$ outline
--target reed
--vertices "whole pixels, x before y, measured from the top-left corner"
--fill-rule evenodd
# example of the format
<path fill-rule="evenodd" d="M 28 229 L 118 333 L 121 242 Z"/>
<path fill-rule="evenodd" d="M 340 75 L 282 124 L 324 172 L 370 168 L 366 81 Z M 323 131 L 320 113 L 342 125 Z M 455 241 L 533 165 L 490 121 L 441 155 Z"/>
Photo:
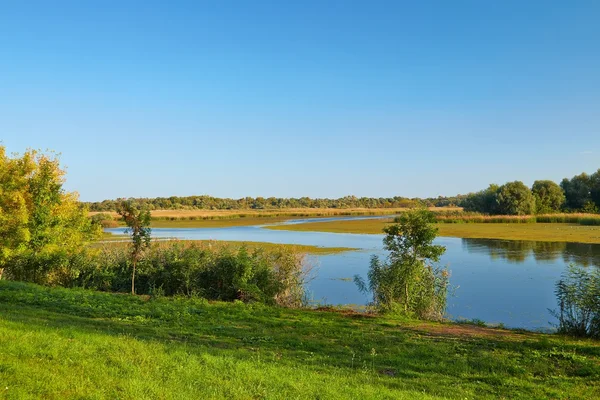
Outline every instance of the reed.
<path fill-rule="evenodd" d="M 515 216 L 501 215 L 493 216 L 474 213 L 450 214 L 436 214 L 436 219 L 438 223 L 560 223 L 577 224 L 591 226 L 596 226 L 600 225 L 600 215 L 596 214 L 574 213 L 552 214 Z"/>

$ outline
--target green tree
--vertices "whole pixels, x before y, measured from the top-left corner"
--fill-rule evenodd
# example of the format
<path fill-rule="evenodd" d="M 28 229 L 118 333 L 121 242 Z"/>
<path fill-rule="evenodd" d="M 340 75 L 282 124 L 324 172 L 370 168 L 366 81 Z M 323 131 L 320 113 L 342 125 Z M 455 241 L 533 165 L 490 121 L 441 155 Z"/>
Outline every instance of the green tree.
<path fill-rule="evenodd" d="M 131 201 L 123 201 L 119 203 L 117 212 L 128 227 L 127 231 L 131 234 L 131 246 L 130 259 L 132 266 L 131 293 L 135 295 L 135 282 L 136 268 L 137 264 L 141 258 L 144 248 L 149 247 L 151 239 L 151 228 L 149 227 L 151 219 L 150 211 L 137 208 Z"/>
<path fill-rule="evenodd" d="M 565 201 L 565 197 L 564 192 L 560 186 L 554 182 L 549 180 L 538 180 L 534 182 L 531 190 L 535 199 L 535 209 L 537 214 L 554 213 L 560 211 Z"/>
<path fill-rule="evenodd" d="M 590 186 L 590 199 L 594 204 L 596 209 L 600 211 L 600 168 L 596 172 L 591 175 L 589 180 Z"/>
<path fill-rule="evenodd" d="M 60 167 L 58 158 L 52 154 L 48 155 L 30 149 L 22 155 L 6 156 L 5 146 L 0 146 L 0 278 L 5 271 L 7 266 L 16 264 L 8 261 L 27 254 L 30 259 L 42 257 L 51 260 L 57 260 L 56 254 L 72 254 L 82 249 L 86 241 L 92 240 L 99 235 L 100 229 L 87 217 L 87 208 L 79 203 L 77 194 L 63 191 L 64 172 Z M 60 263 L 48 262 L 35 262 L 33 263 L 20 263 L 19 279 L 31 280 L 41 283 L 48 283 L 52 272 Z M 8 271 L 14 275 L 17 271 Z"/>
<path fill-rule="evenodd" d="M 505 184 L 501 186 L 498 192 L 498 207 L 500 214 L 509 215 L 529 215 L 534 214 L 535 208 L 535 199 L 530 189 L 521 181 L 513 181 Z"/>
<path fill-rule="evenodd" d="M 424 209 L 419 209 L 406 212 L 396 219 L 396 224 L 385 227 L 384 248 L 391 253 L 384 262 L 376 256 L 372 257 L 368 275 L 368 284 L 358 275 L 354 277 L 355 282 L 362 292 L 372 292 L 375 305 L 383 312 L 399 311 L 422 318 L 441 319 L 445 311 L 448 282 L 448 271 L 434 266 L 445 251 L 445 247 L 432 244 L 437 235 L 437 229 L 433 224 L 436 218 L 432 213 Z"/>
<path fill-rule="evenodd" d="M 498 202 L 498 194 L 500 187 L 495 184 L 491 184 L 487 189 L 474 193 L 469 194 L 463 202 L 463 207 L 465 211 L 477 212 L 487 214 L 494 215 L 499 213 Z"/>
<path fill-rule="evenodd" d="M 590 176 L 585 173 L 581 173 L 583 174 L 577 175 L 570 179 L 565 178 L 562 180 L 560 185 L 565 193 L 567 207 L 572 210 L 581 210 L 592 201 L 590 189 Z"/>

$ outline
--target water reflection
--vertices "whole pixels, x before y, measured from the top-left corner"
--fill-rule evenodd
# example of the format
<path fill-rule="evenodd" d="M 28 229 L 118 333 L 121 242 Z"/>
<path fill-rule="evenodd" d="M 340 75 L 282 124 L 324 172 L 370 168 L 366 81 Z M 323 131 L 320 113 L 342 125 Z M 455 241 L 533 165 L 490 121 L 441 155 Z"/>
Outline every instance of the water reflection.
<path fill-rule="evenodd" d="M 522 263 L 531 258 L 540 263 L 548 263 L 555 262 L 561 259 L 567 264 L 572 263 L 585 266 L 596 266 L 600 267 L 600 244 L 594 244 L 558 242 L 525 241 L 482 239 L 465 239 L 462 239 L 462 246 L 468 253 L 483 254 L 487 254 L 492 260 L 502 260 L 513 263 Z"/>

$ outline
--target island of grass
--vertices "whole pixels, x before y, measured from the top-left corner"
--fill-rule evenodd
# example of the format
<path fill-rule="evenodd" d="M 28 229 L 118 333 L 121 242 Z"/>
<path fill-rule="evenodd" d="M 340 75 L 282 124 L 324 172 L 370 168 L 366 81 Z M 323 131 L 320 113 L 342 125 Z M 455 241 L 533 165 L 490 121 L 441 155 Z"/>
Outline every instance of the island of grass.
<path fill-rule="evenodd" d="M 319 311 L 303 309 L 287 309 L 256 304 L 210 302 L 196 298 L 156 298 L 96 292 L 77 289 L 48 288 L 16 282 L 0 281 L 0 377 L 3 398 L 72 399 L 76 398 L 257 399 L 337 399 L 342 398 L 395 399 L 576 398 L 587 399 L 600 398 L 600 342 L 577 340 L 557 335 L 513 331 L 450 323 L 437 323 L 363 314 L 347 311 Z"/>
<path fill-rule="evenodd" d="M 242 213 L 237 211 L 176 210 L 153 211 L 153 218 L 151 224 L 152 228 L 215 228 L 264 225 L 268 229 L 281 230 L 368 234 L 381 234 L 384 227 L 393 222 L 393 218 L 381 218 L 328 221 L 296 224 L 279 224 L 290 219 L 307 218 L 357 216 L 381 216 L 400 213 L 407 209 L 291 209 L 291 210 Z M 471 215 L 456 208 L 431 208 L 435 213 L 438 220 L 439 235 L 449 237 L 547 241 L 593 243 L 600 243 L 600 217 L 592 214 L 561 214 L 538 216 L 493 216 Z M 112 221 L 114 226 L 118 226 L 117 221 Z"/>
<path fill-rule="evenodd" d="M 560 223 L 438 223 L 439 236 L 466 238 L 479 238 L 513 240 L 525 240 L 591 243 L 600 243 L 600 226 L 588 226 L 576 224 Z M 344 220 L 325 222 L 313 222 L 290 225 L 276 225 L 268 226 L 267 229 L 282 230 L 330 232 L 337 233 L 381 234 L 384 227 L 392 223 L 394 219 L 366 219 L 362 220 Z"/>

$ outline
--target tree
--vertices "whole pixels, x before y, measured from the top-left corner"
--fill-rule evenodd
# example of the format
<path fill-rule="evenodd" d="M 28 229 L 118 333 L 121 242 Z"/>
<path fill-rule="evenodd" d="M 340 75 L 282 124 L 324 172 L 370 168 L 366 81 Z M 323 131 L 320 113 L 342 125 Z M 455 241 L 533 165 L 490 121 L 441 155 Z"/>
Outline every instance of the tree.
<path fill-rule="evenodd" d="M 60 167 L 58 158 L 53 154 L 48 155 L 30 149 L 22 155 L 6 156 L 5 146 L 0 146 L 0 279 L 8 265 L 16 264 L 10 261 L 26 254 L 32 258 L 56 259 L 56 253 L 71 254 L 82 249 L 84 243 L 97 237 L 101 230 L 87 217 L 87 208 L 79 203 L 77 194 L 67 192 L 63 189 L 64 172 Z M 48 283 L 49 274 L 57 265 L 51 262 L 36 262 L 32 263 L 21 263 L 17 278 L 42 283 Z M 10 275 L 16 275 L 17 271 L 9 271 Z"/>
<path fill-rule="evenodd" d="M 535 200 L 531 191 L 522 181 L 515 181 L 507 183 L 500 187 L 498 194 L 498 208 L 500 213 L 506 215 L 530 215 L 534 213 L 535 209 Z"/>
<path fill-rule="evenodd" d="M 136 208 L 134 204 L 130 201 L 122 201 L 118 206 L 117 212 L 128 227 L 127 231 L 131 234 L 131 246 L 130 259 L 132 266 L 131 293 L 135 295 L 135 282 L 136 266 L 142 255 L 144 248 L 150 246 L 151 234 L 150 222 L 151 220 L 150 211 Z"/>
<path fill-rule="evenodd" d="M 500 187 L 495 184 L 491 184 L 487 189 L 474 193 L 469 194 L 462 204 L 465 211 L 470 211 L 493 215 L 499 213 L 498 204 L 498 194 Z"/>
<path fill-rule="evenodd" d="M 570 179 L 565 178 L 562 180 L 560 185 L 565 193 L 567 207 L 572 210 L 581 210 L 592 201 L 590 189 L 590 176 L 585 173 L 581 173 L 583 174 L 577 175 Z"/>
<path fill-rule="evenodd" d="M 549 180 L 538 180 L 534 182 L 531 190 L 535 199 L 535 210 L 537 214 L 541 214 L 559 212 L 565 201 L 564 192 L 560 186 L 554 182 Z"/>
<path fill-rule="evenodd" d="M 424 209 L 419 209 L 406 212 L 396 219 L 397 224 L 385 227 L 384 248 L 391 253 L 384 262 L 376 256 L 372 257 L 368 275 L 368 284 L 359 276 L 354 277 L 355 282 L 362 292 L 372 292 L 375 305 L 382 311 L 392 311 L 396 310 L 423 318 L 430 318 L 441 319 L 445 311 L 448 280 L 448 270 L 434 267 L 433 263 L 437 263 L 445 251 L 445 247 L 432 244 L 437 235 L 437 229 L 433 224 L 435 217 L 432 213 Z"/>
<path fill-rule="evenodd" d="M 597 210 L 600 210 L 600 168 L 596 172 L 591 175 L 589 180 L 590 186 L 590 199 L 594 204 Z"/>

